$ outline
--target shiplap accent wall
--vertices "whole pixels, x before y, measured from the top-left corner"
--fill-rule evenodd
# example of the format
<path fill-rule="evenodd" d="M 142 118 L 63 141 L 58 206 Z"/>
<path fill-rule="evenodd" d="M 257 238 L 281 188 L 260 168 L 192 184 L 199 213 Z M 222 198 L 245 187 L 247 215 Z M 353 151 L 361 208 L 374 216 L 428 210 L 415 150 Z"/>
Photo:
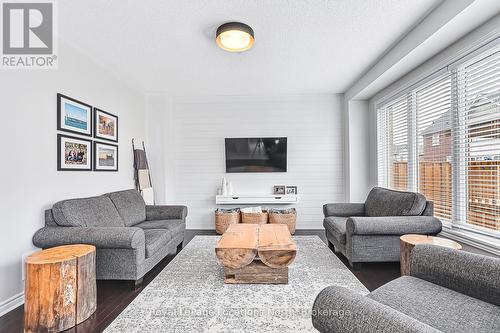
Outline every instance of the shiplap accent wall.
<path fill-rule="evenodd" d="M 344 180 L 342 95 L 318 95 L 316 96 L 254 97 L 213 97 L 202 99 L 174 99 L 168 111 L 169 126 L 164 126 L 172 131 L 169 136 L 166 150 L 167 160 L 165 164 L 167 177 L 171 178 L 168 182 L 173 189 L 167 189 L 167 201 L 188 205 L 189 209 L 187 228 L 214 229 L 215 193 L 224 176 L 232 182 L 235 194 L 271 194 L 273 185 L 297 185 L 301 201 L 296 206 L 298 213 L 298 228 L 322 228 L 322 205 L 328 202 L 345 201 Z M 288 173 L 253 173 L 225 174 L 224 137 L 273 137 L 276 136 L 288 136 Z"/>

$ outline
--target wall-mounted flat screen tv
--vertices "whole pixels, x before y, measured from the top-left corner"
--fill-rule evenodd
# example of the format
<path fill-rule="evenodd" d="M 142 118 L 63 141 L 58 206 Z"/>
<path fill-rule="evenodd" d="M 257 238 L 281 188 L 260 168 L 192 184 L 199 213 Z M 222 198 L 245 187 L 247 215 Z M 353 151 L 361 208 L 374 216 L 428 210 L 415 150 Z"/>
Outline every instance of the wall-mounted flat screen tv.
<path fill-rule="evenodd" d="M 272 138 L 225 138 L 226 173 L 260 172 L 287 172 L 287 137 L 274 137 Z"/>

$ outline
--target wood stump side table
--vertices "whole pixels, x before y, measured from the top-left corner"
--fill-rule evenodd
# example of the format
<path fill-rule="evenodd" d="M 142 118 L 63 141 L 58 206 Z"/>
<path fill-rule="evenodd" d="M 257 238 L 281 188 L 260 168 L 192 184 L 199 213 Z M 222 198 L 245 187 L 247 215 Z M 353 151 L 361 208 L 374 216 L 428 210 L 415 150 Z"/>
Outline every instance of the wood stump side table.
<path fill-rule="evenodd" d="M 40 251 L 33 254 L 26 259 L 25 302 L 25 332 L 59 332 L 75 326 L 89 318 L 96 310 L 96 277 L 95 273 L 96 259 L 96 248 L 91 245 L 74 245 L 60 246 Z"/>
<path fill-rule="evenodd" d="M 410 274 L 411 266 L 411 253 L 415 245 L 420 244 L 428 244 L 442 246 L 459 250 L 463 247 L 458 243 L 452 240 L 447 239 L 438 237 L 424 235 L 412 234 L 408 234 L 400 237 L 400 258 L 401 276 L 408 275 Z"/>

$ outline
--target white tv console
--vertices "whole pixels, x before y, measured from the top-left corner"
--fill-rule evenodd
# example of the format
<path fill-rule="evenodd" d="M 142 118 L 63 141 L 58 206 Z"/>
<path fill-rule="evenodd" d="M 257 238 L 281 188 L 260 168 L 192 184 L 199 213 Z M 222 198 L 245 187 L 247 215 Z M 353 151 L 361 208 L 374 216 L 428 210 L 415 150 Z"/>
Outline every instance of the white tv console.
<path fill-rule="evenodd" d="M 298 203 L 298 195 L 257 195 L 248 194 L 244 195 L 216 195 L 216 204 L 221 205 L 226 205 L 249 204 L 294 204 Z"/>

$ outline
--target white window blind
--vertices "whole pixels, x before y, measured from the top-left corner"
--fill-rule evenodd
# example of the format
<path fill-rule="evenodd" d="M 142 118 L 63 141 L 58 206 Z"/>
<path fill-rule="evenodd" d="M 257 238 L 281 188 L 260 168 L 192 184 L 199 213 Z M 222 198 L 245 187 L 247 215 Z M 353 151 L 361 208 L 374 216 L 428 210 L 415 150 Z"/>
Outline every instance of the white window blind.
<path fill-rule="evenodd" d="M 434 202 L 435 216 L 448 220 L 452 219 L 452 162 L 451 115 L 451 79 L 449 74 L 435 82 L 415 91 L 416 120 L 418 163 L 418 191 L 425 195 L 427 199 Z"/>
<path fill-rule="evenodd" d="M 457 226 L 490 234 L 496 236 L 500 236 L 500 47 L 497 46 L 481 54 L 474 53 L 468 56 L 473 58 L 459 65 L 455 63 L 450 71 L 440 76 L 434 75 L 427 82 L 413 86 L 401 96 L 388 102 L 377 108 L 379 184 L 393 189 L 418 191 L 434 202 L 436 216 Z"/>
<path fill-rule="evenodd" d="M 461 179 L 463 198 L 457 201 L 457 211 L 462 213 L 465 218 L 465 222 L 470 225 L 500 231 L 500 51 L 495 51 L 475 59 L 457 70 L 458 104 L 458 120 L 456 125 L 459 172 L 455 175 Z"/>
<path fill-rule="evenodd" d="M 390 188 L 401 190 L 407 190 L 408 188 L 408 108 L 407 98 L 404 96 L 388 103 L 378 111 L 378 122 L 380 130 L 378 131 L 379 171 L 379 183 Z"/>

